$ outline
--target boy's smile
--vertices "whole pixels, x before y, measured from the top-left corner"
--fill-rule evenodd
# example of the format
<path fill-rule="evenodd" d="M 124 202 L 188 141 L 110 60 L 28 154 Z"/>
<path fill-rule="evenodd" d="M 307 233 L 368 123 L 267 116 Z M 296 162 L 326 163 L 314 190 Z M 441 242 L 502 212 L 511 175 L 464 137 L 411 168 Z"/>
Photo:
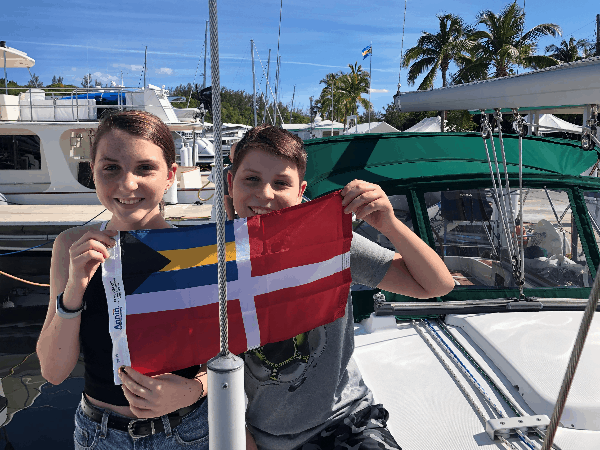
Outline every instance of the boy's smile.
<path fill-rule="evenodd" d="M 241 162 L 234 179 L 230 171 L 228 175 L 229 191 L 236 211 L 241 218 L 250 217 L 257 215 L 265 214 L 301 203 L 302 195 L 306 187 L 305 180 L 300 184 L 298 171 L 294 163 L 284 158 L 276 156 L 266 151 L 256 148 L 248 151 Z"/>

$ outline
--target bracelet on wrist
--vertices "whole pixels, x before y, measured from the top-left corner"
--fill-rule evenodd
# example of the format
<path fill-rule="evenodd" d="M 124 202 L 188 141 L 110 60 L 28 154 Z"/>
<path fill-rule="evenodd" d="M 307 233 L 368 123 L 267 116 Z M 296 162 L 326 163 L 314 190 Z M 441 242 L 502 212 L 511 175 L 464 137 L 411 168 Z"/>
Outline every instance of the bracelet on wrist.
<path fill-rule="evenodd" d="M 66 308 L 63 302 L 64 292 L 59 294 L 56 301 L 56 314 L 60 317 L 64 319 L 71 319 L 79 316 L 85 307 L 84 303 L 78 308 L 74 310 Z"/>

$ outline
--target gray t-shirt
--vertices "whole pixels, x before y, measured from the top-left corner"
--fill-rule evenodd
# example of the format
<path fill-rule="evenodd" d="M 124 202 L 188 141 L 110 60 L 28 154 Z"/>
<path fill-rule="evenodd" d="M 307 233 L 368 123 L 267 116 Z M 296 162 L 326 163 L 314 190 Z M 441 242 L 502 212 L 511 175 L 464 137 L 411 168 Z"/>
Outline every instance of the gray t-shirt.
<path fill-rule="evenodd" d="M 363 381 L 359 370 L 352 356 L 354 348 L 354 327 L 351 296 L 349 295 L 344 317 L 286 341 L 270 344 L 245 354 L 245 390 L 249 401 L 246 413 L 247 424 L 260 450 L 291 450 L 301 445 L 332 423 L 372 403 L 372 394 Z M 395 253 L 354 233 L 351 248 L 351 267 L 352 283 L 376 287 L 384 277 Z"/>

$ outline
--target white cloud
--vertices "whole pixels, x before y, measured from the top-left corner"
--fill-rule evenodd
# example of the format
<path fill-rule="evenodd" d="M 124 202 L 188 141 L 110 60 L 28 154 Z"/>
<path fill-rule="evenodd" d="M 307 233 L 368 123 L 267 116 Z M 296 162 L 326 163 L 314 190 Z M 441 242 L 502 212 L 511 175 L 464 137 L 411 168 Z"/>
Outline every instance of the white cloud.
<path fill-rule="evenodd" d="M 390 91 L 386 89 L 385 89 L 370 89 L 370 92 L 373 93 L 386 93 Z"/>
<path fill-rule="evenodd" d="M 72 67 L 71 69 L 72 71 L 76 71 L 78 69 L 76 67 Z"/>
<path fill-rule="evenodd" d="M 143 69 L 143 65 L 128 64 L 126 64 L 115 63 L 111 65 L 116 68 L 123 68 L 133 72 L 138 72 L 142 70 Z"/>
<path fill-rule="evenodd" d="M 165 67 L 161 67 L 163 68 L 157 69 L 156 68 L 155 73 L 163 75 L 172 75 L 173 73 L 173 69 Z"/>
<path fill-rule="evenodd" d="M 92 74 L 92 80 L 96 79 L 100 81 L 105 84 L 109 82 L 110 81 L 115 81 L 115 82 L 119 80 L 118 77 L 108 74 L 104 74 L 100 72 L 95 72 L 93 73 Z"/>

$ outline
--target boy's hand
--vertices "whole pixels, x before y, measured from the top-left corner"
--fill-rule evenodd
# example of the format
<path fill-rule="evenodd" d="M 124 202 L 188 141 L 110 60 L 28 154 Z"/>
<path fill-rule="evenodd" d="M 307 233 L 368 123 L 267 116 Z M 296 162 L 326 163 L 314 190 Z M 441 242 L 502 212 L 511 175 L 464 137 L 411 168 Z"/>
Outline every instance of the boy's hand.
<path fill-rule="evenodd" d="M 342 203 L 345 213 L 355 213 L 358 220 L 364 220 L 370 225 L 382 233 L 385 234 L 388 229 L 393 226 L 393 222 L 396 220 L 392 206 L 387 196 L 380 186 L 378 185 L 355 179 L 349 183 L 342 189 L 341 194 L 343 198 Z"/>

